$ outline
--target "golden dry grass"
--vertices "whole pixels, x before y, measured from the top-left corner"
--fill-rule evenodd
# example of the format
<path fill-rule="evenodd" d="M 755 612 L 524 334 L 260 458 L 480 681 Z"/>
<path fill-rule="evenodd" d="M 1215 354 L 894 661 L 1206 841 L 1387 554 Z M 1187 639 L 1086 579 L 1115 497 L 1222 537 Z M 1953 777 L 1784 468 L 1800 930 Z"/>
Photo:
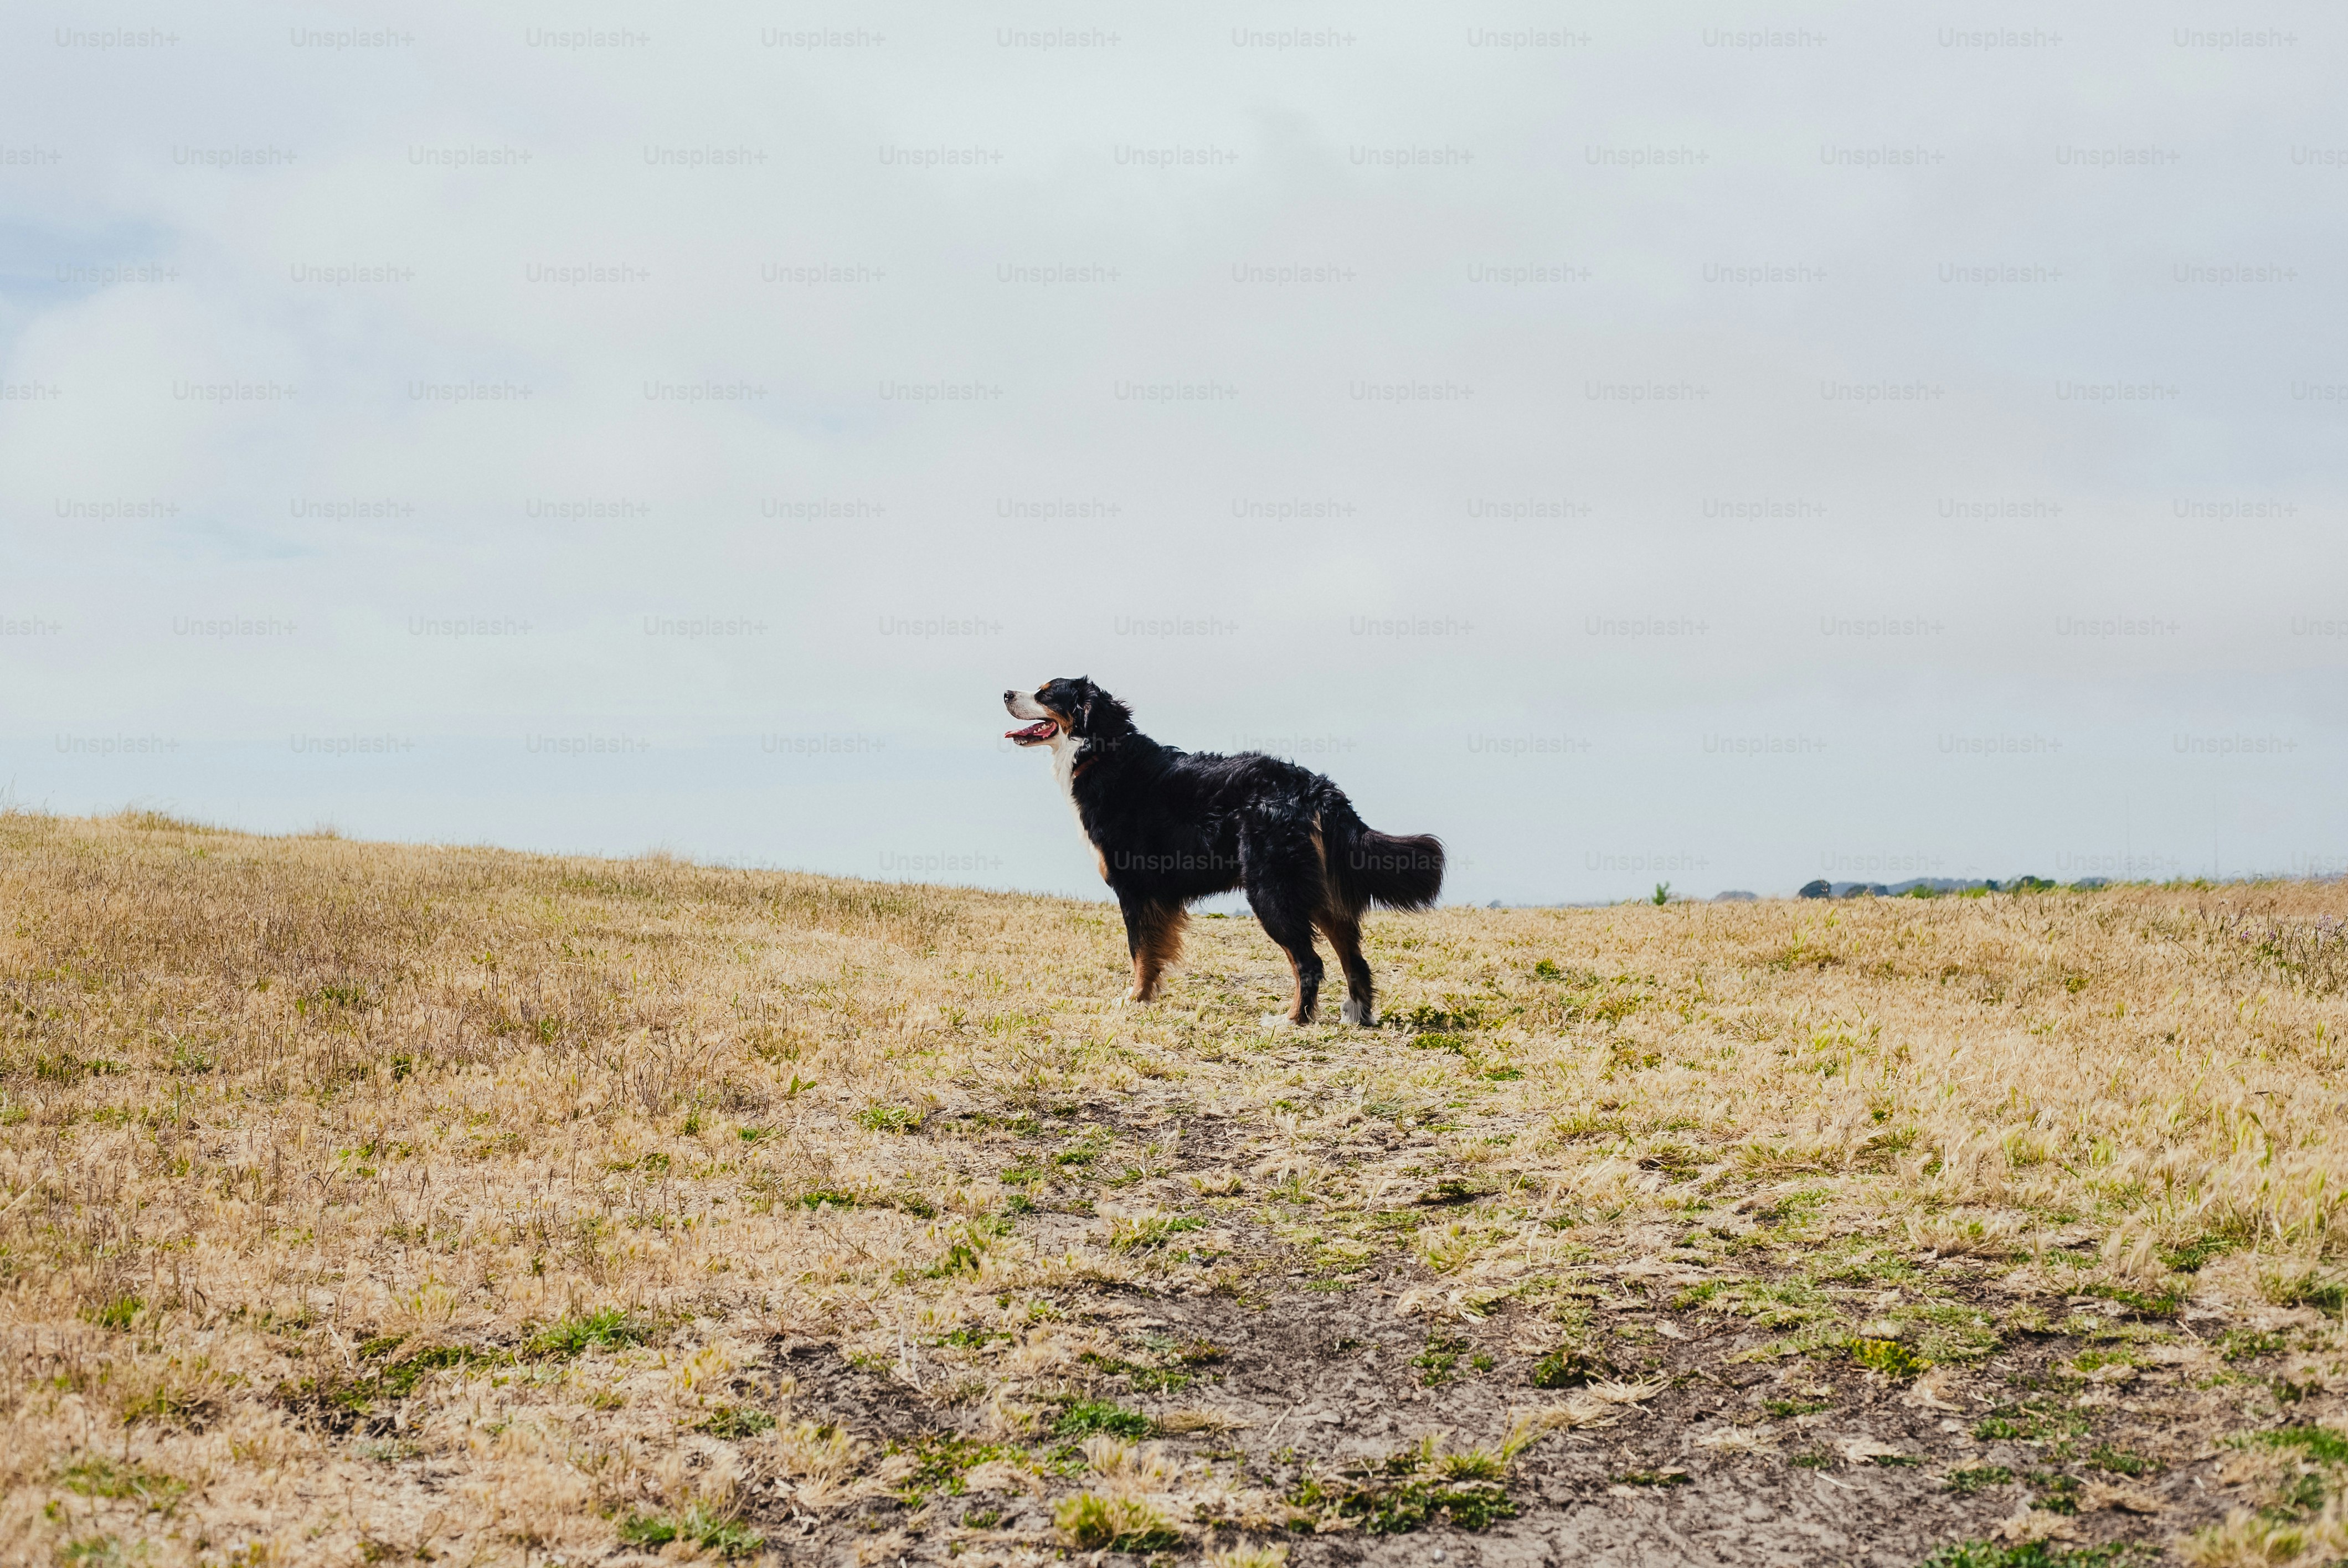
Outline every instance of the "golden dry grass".
<path fill-rule="evenodd" d="M 2191 1298 L 2210 1324 L 2323 1290 L 2348 1229 L 2339 949 L 2313 935 L 2348 910 L 2339 884 L 1375 917 L 1367 943 L 1392 1028 L 1264 1030 L 1287 968 L 1250 922 L 1201 920 L 1163 1003 L 1120 1011 L 1125 958 L 1113 909 L 1063 900 L 695 866 L 236 835 L 139 815 L 99 821 L 0 815 L 0 1547 L 20 1560 L 264 1563 L 591 1561 L 618 1552 L 768 1551 L 892 1491 L 919 1503 L 922 1456 L 801 1413 L 776 1344 L 820 1340 L 968 1434 L 972 1494 L 1097 1496 L 1086 1518 L 1160 1520 L 1179 1552 L 1261 1553 L 1234 1535 L 1286 1523 L 1282 1501 L 1239 1471 L 1109 1433 L 1055 1468 L 1036 1449 L 1111 1340 L 1085 1303 L 1117 1290 L 1266 1296 L 1385 1277 L 1397 1311 L 1444 1325 L 1519 1311 L 1534 1351 L 1580 1343 L 1570 1282 L 1594 1272 L 1771 1323 L 1769 1298 L 1795 1301 L 1786 1349 L 1904 1344 L 1954 1368 L 1986 1352 L 1922 1291 L 1829 1289 L 1753 1266 L 1756 1214 L 1791 1204 L 1815 1235 L 1982 1260 L 2011 1293 Z M 913 1506 L 876 1540 L 890 1553 L 960 1542 L 969 1563 L 1043 1561 L 1053 1538 L 1013 1539 Z M 1602 1385 L 1520 1420 L 1519 1444 L 1636 1408 L 1641 1385 Z M 1766 1431 L 1706 1440 L 1728 1455 L 1774 1452 Z M 1216 1430 L 1196 1410 L 1160 1420 L 1161 1434 Z"/>

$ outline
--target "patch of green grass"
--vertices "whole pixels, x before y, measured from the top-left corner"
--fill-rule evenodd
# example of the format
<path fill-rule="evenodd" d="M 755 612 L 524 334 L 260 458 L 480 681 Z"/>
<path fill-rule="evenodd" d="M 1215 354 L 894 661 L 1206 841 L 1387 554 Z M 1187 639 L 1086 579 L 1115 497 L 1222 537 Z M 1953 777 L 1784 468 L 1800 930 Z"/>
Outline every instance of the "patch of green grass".
<path fill-rule="evenodd" d="M 1103 1496 L 1085 1491 L 1061 1500 L 1053 1509 L 1054 1523 L 1064 1538 L 1079 1550 L 1147 1553 L 1168 1551 L 1180 1544 L 1181 1535 L 1155 1506 L 1138 1499 Z"/>
<path fill-rule="evenodd" d="M 1895 1380 L 1912 1379 L 1931 1365 L 1899 1340 L 1860 1337 L 1849 1341 L 1849 1350 L 1853 1359 L 1868 1369 Z"/>
<path fill-rule="evenodd" d="M 1973 1435 L 1980 1440 L 2023 1440 L 2063 1444 L 2085 1433 L 2089 1425 L 2087 1419 L 2049 1398 L 2034 1397 L 1993 1408 L 1990 1414 L 1974 1427 Z"/>
<path fill-rule="evenodd" d="M 919 1508 L 933 1495 L 959 1496 L 966 1491 L 963 1477 L 969 1469 L 995 1459 L 1024 1462 L 1027 1457 L 1016 1448 L 977 1441 L 957 1433 L 929 1433 L 910 1441 L 891 1441 L 882 1450 L 886 1456 L 910 1456 L 915 1462 L 915 1470 L 897 1483 L 893 1494 L 909 1508 Z"/>
<path fill-rule="evenodd" d="M 1831 1302 L 1818 1286 L 1803 1279 L 1773 1280 L 1710 1280 L 1681 1295 L 1673 1304 L 1684 1310 L 1699 1305 L 1747 1317 L 1762 1327 L 1778 1329 L 1811 1327 L 1832 1322 L 1836 1315 Z"/>
<path fill-rule="evenodd" d="M 2269 1275 L 2261 1280 L 2261 1293 L 2274 1305 L 2285 1307 L 2309 1307 L 2326 1313 L 2339 1313 L 2348 1309 L 2348 1281 L 2310 1270 L 2295 1275 Z"/>
<path fill-rule="evenodd" d="M 723 1407 L 712 1413 L 694 1428 L 695 1431 L 730 1440 L 738 1441 L 773 1430 L 778 1425 L 775 1416 L 764 1410 L 741 1407 Z"/>
<path fill-rule="evenodd" d="M 2004 1340 L 1994 1319 L 1975 1307 L 1955 1299 L 1924 1302 L 1915 1312 L 1921 1321 L 1915 1336 L 1917 1353 L 1929 1363 L 1974 1361 L 1993 1353 Z"/>
<path fill-rule="evenodd" d="M 1112 1226 L 1111 1245 L 1118 1250 L 1132 1253 L 1156 1250 L 1165 1247 L 1174 1235 L 1205 1228 L 1208 1221 L 1196 1216 L 1149 1217 L 1136 1221 L 1117 1221 Z"/>
<path fill-rule="evenodd" d="M 56 1560 L 61 1564 L 72 1565 L 76 1568 L 116 1568 L 131 1561 L 118 1538 L 111 1534 L 99 1534 L 74 1539 L 58 1548 Z"/>
<path fill-rule="evenodd" d="M 747 1555 L 764 1545 L 764 1537 L 739 1522 L 710 1512 L 697 1502 L 681 1511 L 633 1514 L 619 1524 L 618 1532 L 623 1543 L 655 1551 L 681 1540 L 726 1558 Z"/>
<path fill-rule="evenodd" d="M 1544 1389 L 1561 1389 L 1580 1387 L 1612 1375 L 1615 1369 L 1603 1358 L 1573 1348 L 1560 1348 L 1550 1351 L 1534 1363 L 1529 1378 L 1532 1386 Z"/>
<path fill-rule="evenodd" d="M 1944 1490 L 1961 1496 L 1971 1496 L 1987 1488 L 2010 1484 L 2016 1478 L 2007 1467 L 1992 1465 L 1963 1468 L 1952 1471 L 1944 1481 Z"/>
<path fill-rule="evenodd" d="M 2348 1465 L 2348 1433 L 2323 1427 L 2303 1426 L 2268 1430 L 2252 1434 L 2251 1440 L 2264 1447 L 2295 1450 L 2314 1462 L 2328 1465 Z"/>
<path fill-rule="evenodd" d="M 1508 1461 L 1502 1453 L 1478 1448 L 1446 1453 L 1437 1453 L 1424 1441 L 1420 1445 L 1422 1468 L 1430 1456 L 1435 1468 L 1444 1476 L 1453 1481 L 1498 1481 L 1504 1479 Z"/>
<path fill-rule="evenodd" d="M 1092 1366 L 1110 1376 L 1127 1378 L 1137 1392 L 1167 1393 L 1179 1391 L 1194 1380 L 1194 1375 L 1185 1370 L 1160 1368 L 1129 1361 L 1095 1352 L 1084 1352 L 1078 1358 L 1080 1362 Z"/>
<path fill-rule="evenodd" d="M 2099 1445 L 2087 1455 L 2085 1462 L 2096 1468 L 2113 1473 L 2137 1477 L 2149 1473 L 2157 1468 L 2153 1460 L 2146 1457 L 2107 1443 Z"/>
<path fill-rule="evenodd" d="M 1775 1419 L 1790 1419 L 1833 1409 L 1833 1402 L 1829 1399 L 1771 1399 L 1764 1402 L 1764 1410 Z"/>
<path fill-rule="evenodd" d="M 893 1133 L 907 1133 L 917 1130 L 922 1126 L 923 1119 L 921 1113 L 909 1107 L 897 1104 L 878 1104 L 867 1108 L 858 1113 L 854 1119 L 858 1124 L 870 1131 Z"/>
<path fill-rule="evenodd" d="M 60 1486 L 87 1497 L 140 1501 L 147 1509 L 168 1513 L 188 1489 L 187 1483 L 170 1475 L 95 1455 L 68 1463 L 57 1475 Z"/>
<path fill-rule="evenodd" d="M 2330 1491 L 2320 1473 L 2309 1471 L 2285 1479 L 2271 1501 L 2259 1512 L 2269 1520 L 2292 1522 L 2303 1520 L 2322 1508 Z"/>
<path fill-rule="evenodd" d="M 1808 1187 L 1778 1195 L 1766 1206 L 1754 1211 L 1752 1216 L 1760 1226 L 1776 1233 L 1780 1240 L 1789 1241 L 1801 1239 L 1814 1229 L 1832 1194 L 1823 1188 Z"/>
<path fill-rule="evenodd" d="M 475 1366 L 510 1363 L 514 1358 L 506 1352 L 469 1346 L 449 1345 L 429 1348 L 407 1359 L 383 1368 L 377 1378 L 382 1393 L 393 1398 L 407 1398 L 427 1373 L 437 1370 Z"/>
<path fill-rule="evenodd" d="M 2078 1512 L 2082 1483 L 2075 1478 L 2059 1471 L 2034 1471 L 2025 1473 L 2024 1478 L 2033 1490 L 2032 1506 L 2035 1509 L 2065 1515 L 2075 1515 Z"/>
<path fill-rule="evenodd" d="M 1836 1464 L 1836 1456 L 1831 1450 L 1822 1448 L 1814 1448 L 1790 1455 L 1790 1462 L 1798 1467 L 1816 1469 L 1830 1469 Z"/>
<path fill-rule="evenodd" d="M 2321 1380 L 2299 1381 L 2281 1377 L 2269 1378 L 2270 1392 L 2278 1404 L 2295 1404 L 2302 1401 L 2314 1393 L 2322 1391 L 2325 1386 Z"/>
<path fill-rule="evenodd" d="M 2261 1331 L 2242 1327 L 2228 1329 L 2220 1340 L 2220 1356 L 2228 1362 L 2260 1358 L 2279 1353 L 2287 1348 L 2288 1337 L 2280 1331 Z"/>
<path fill-rule="evenodd" d="M 1131 1439 L 1147 1437 L 1154 1428 L 1150 1417 L 1105 1400 L 1088 1399 L 1076 1401 L 1066 1408 L 1054 1424 L 1054 1433 L 1065 1437 L 1078 1437 L 1098 1433 Z"/>
<path fill-rule="evenodd" d="M 2157 1248 L 2157 1255 L 2167 1267 L 2178 1273 L 2196 1273 L 2213 1258 L 2239 1249 L 2244 1244 L 2237 1237 L 2214 1235 L 2204 1235 L 2184 1244 Z"/>
<path fill-rule="evenodd" d="M 931 1278 L 947 1278 L 961 1275 L 978 1273 L 985 1249 L 984 1240 L 976 1235 L 967 1234 L 953 1241 L 941 1256 L 922 1276 Z"/>
<path fill-rule="evenodd" d="M 614 1307 L 583 1317 L 561 1319 L 540 1331 L 528 1341 L 527 1349 L 535 1356 L 563 1359 L 573 1358 L 590 1350 L 609 1350 L 644 1342 L 653 1332 L 651 1325 Z"/>
<path fill-rule="evenodd" d="M 330 1377 L 279 1386 L 279 1401 L 322 1414 L 338 1429 L 372 1409 L 379 1400 L 407 1399 L 427 1374 L 441 1369 L 512 1364 L 517 1358 L 511 1351 L 468 1345 L 431 1346 L 400 1361 L 373 1366 L 355 1377 Z M 361 1362 L 383 1363 L 408 1339 L 404 1334 L 373 1337 L 357 1347 Z"/>
<path fill-rule="evenodd" d="M 1504 1480 L 1507 1462 L 1503 1455 L 1478 1449 L 1452 1454 L 1440 1453 L 1431 1437 L 1395 1452 L 1377 1464 L 1348 1466 L 1330 1473 L 1309 1470 L 1287 1496 L 1293 1529 L 1314 1530 L 1341 1520 L 1373 1534 L 1407 1533 L 1443 1519 L 1460 1530 L 1479 1531 L 1517 1514 Z"/>
<path fill-rule="evenodd" d="M 1431 1330 L 1420 1353 L 1410 1364 L 1421 1369 L 1421 1383 L 1430 1387 L 1441 1384 L 1452 1375 L 1469 1345 L 1467 1338 L 1444 1335 L 1440 1330 Z"/>
<path fill-rule="evenodd" d="M 2175 1319 L 2181 1311 L 2185 1298 L 2184 1289 L 2175 1286 L 2152 1294 L 2103 1282 L 2092 1282 L 2078 1287 L 2080 1294 L 2116 1302 L 2140 1317 Z"/>
<path fill-rule="evenodd" d="M 1664 1488 L 1692 1484 L 1693 1478 L 1685 1470 L 1675 1468 L 1653 1470 L 1632 1470 L 1611 1478 L 1615 1484 Z"/>
<path fill-rule="evenodd" d="M 1144 1336 L 1144 1344 L 1162 1358 L 1170 1358 L 1175 1364 L 1169 1366 L 1130 1361 L 1096 1352 L 1082 1353 L 1077 1359 L 1113 1376 L 1124 1376 L 1137 1391 L 1148 1393 L 1176 1393 L 1196 1379 L 1195 1368 L 1220 1360 L 1226 1353 L 1221 1348 L 1199 1338 L 1184 1343 L 1166 1336 Z"/>
<path fill-rule="evenodd" d="M 1837 1284 L 1883 1285 L 1911 1279 L 1917 1271 L 1913 1264 L 1890 1250 L 1862 1243 L 1823 1258 L 1815 1267 L 1811 1276 L 1819 1281 Z"/>
<path fill-rule="evenodd" d="M 1445 1006 L 1420 1004 L 1397 1016 L 1390 1015 L 1390 1021 L 1395 1026 L 1416 1031 L 1465 1031 L 1485 1027 L 1488 1010 L 1482 1004 L 1463 1002 L 1447 998 Z"/>
<path fill-rule="evenodd" d="M 1129 1368 L 1128 1374 L 1131 1385 L 1137 1392 L 1163 1394 L 1178 1392 L 1195 1380 L 1195 1375 L 1185 1371 L 1136 1366 Z"/>
<path fill-rule="evenodd" d="M 115 1296 L 85 1310 L 85 1318 L 98 1327 L 119 1332 L 128 1332 L 144 1303 L 142 1298 L 133 1294 Z"/>

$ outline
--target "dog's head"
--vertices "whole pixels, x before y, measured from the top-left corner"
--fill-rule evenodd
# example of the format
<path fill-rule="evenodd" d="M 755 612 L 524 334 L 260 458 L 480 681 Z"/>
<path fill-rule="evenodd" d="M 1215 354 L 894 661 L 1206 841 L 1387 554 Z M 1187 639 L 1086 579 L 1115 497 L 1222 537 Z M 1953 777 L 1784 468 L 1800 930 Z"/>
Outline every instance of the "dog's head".
<path fill-rule="evenodd" d="M 1084 742 L 1109 740 L 1131 731 L 1130 710 L 1085 677 L 1051 679 L 1031 692 L 1006 691 L 1004 704 L 1014 718 L 1034 721 L 1022 728 L 1007 732 L 1005 737 L 1023 746 L 1058 743 L 1065 736 Z"/>

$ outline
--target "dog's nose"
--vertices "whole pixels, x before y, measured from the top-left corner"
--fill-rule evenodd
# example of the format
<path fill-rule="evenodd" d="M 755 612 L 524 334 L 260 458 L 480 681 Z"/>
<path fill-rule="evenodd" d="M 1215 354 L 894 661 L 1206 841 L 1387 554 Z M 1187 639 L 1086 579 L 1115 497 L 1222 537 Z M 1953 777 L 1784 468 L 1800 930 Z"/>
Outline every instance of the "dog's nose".
<path fill-rule="evenodd" d="M 1017 694 L 1015 691 L 1006 690 L 1004 694 L 1004 698 L 1006 702 L 1015 700 Z"/>

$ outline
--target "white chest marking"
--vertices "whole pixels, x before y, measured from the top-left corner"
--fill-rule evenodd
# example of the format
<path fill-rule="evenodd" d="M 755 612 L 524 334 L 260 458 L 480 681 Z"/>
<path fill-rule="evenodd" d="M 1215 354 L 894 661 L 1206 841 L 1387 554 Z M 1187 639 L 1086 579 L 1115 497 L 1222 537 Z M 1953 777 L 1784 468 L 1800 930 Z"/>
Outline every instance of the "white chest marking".
<path fill-rule="evenodd" d="M 1084 830 L 1081 813 L 1074 797 L 1073 791 L 1075 770 L 1088 742 L 1062 733 L 1051 743 L 1055 780 L 1077 820 L 1081 834 Z M 1092 843 L 1086 833 L 1086 843 Z"/>

